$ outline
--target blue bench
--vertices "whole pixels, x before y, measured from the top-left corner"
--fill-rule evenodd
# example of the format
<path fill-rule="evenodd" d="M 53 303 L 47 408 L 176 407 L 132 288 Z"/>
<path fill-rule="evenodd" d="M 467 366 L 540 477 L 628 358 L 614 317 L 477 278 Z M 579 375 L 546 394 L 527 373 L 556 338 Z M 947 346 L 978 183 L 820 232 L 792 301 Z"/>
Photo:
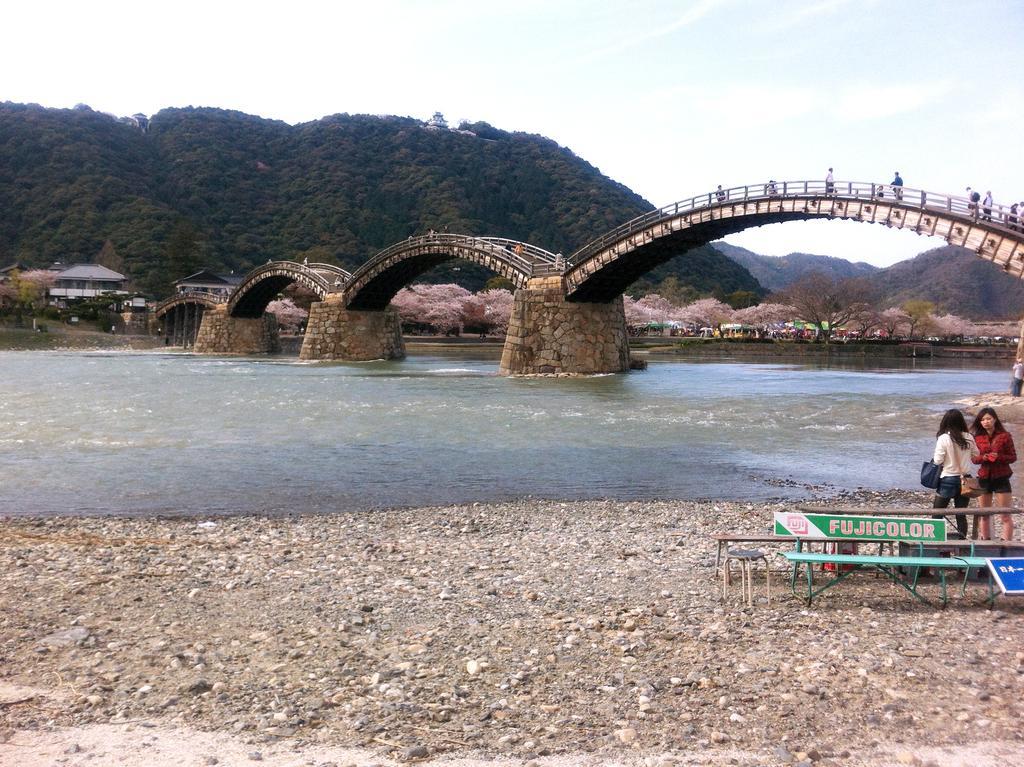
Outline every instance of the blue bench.
<path fill-rule="evenodd" d="M 872 569 L 880 572 L 924 603 L 931 604 L 918 590 L 921 569 L 934 569 L 939 575 L 942 593 L 941 606 L 945 607 L 948 603 L 946 572 L 950 570 L 962 571 L 964 576 L 961 594 L 965 593 L 969 572 L 974 569 L 982 570 L 988 574 L 989 595 L 987 601 L 991 609 L 996 596 L 993 580 L 987 569 L 987 560 L 983 557 L 972 556 L 942 557 L 920 556 L 893 556 L 816 553 L 800 551 L 780 552 L 793 566 L 791 586 L 794 595 L 803 598 L 797 592 L 796 583 L 800 566 L 805 566 L 807 583 L 806 604 L 810 605 L 814 597 L 841 582 L 853 573 L 863 569 Z M 814 586 L 813 568 L 814 564 L 832 564 L 836 566 L 834 576 L 818 588 Z"/>

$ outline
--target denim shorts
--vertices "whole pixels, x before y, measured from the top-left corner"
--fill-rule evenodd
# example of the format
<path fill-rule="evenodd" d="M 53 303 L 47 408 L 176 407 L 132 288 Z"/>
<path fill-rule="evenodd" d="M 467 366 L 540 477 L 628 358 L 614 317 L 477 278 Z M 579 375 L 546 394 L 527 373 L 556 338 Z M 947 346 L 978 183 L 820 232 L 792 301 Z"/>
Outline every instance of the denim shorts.
<path fill-rule="evenodd" d="M 939 497 L 946 498 L 954 498 L 960 495 L 961 479 L 960 475 L 941 477 L 935 492 Z"/>
<path fill-rule="evenodd" d="M 1012 493 L 1009 476 L 999 478 L 979 478 L 979 484 L 983 491 L 993 493 Z"/>

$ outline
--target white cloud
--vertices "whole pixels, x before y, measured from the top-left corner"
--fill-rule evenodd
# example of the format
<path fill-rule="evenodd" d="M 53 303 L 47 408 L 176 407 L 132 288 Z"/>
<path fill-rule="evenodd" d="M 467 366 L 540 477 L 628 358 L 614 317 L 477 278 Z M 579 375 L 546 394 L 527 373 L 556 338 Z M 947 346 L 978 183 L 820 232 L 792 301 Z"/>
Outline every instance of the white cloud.
<path fill-rule="evenodd" d="M 681 29 L 692 25 L 701 20 L 712 12 L 725 6 L 730 0 L 699 0 L 673 21 L 666 24 L 657 23 L 654 19 L 649 25 L 650 31 L 620 40 L 609 45 L 589 51 L 569 63 L 570 66 L 593 62 L 638 46 L 642 44 L 671 34 Z"/>
<path fill-rule="evenodd" d="M 825 96 L 808 87 L 754 83 L 733 85 L 717 83 L 709 86 L 685 84 L 647 93 L 641 99 L 642 107 L 663 112 L 666 104 L 677 103 L 688 113 L 702 116 L 696 124 L 712 132 L 731 131 L 750 133 L 752 128 L 763 128 L 798 120 L 821 107 Z"/>
<path fill-rule="evenodd" d="M 820 0 L 819 2 L 808 4 L 800 4 L 790 13 L 780 20 L 780 27 L 787 26 L 794 26 L 819 16 L 839 11 L 845 6 L 849 5 L 855 0 Z"/>
<path fill-rule="evenodd" d="M 951 82 L 933 82 L 931 83 L 883 84 L 860 83 L 849 86 L 841 90 L 832 110 L 835 117 L 849 121 L 865 121 L 891 117 L 915 111 L 939 103 L 953 88 Z"/>
<path fill-rule="evenodd" d="M 874 12 L 874 6 L 878 5 L 878 0 L 822 0 L 812 3 L 808 3 L 804 0 L 797 0 L 797 2 L 776 9 L 777 16 L 772 22 L 766 25 L 764 32 L 770 35 L 775 35 L 787 29 L 807 23 L 814 24 L 822 17 L 838 13 L 848 8 L 854 9 L 858 14 L 865 14 Z"/>

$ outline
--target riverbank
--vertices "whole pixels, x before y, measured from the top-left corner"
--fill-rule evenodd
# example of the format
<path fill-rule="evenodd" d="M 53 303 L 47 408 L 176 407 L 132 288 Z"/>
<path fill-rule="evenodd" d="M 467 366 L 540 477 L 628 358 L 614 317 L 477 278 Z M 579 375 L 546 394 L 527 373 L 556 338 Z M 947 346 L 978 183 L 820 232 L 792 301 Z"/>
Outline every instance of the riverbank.
<path fill-rule="evenodd" d="M 1014 397 L 1008 393 L 1000 392 L 989 392 L 958 399 L 955 404 L 960 405 L 965 415 L 972 419 L 982 407 L 988 406 L 995 409 L 1002 423 L 1018 426 L 1024 426 L 1024 397 Z M 1020 438 L 1024 438 L 1023 433 Z"/>
<path fill-rule="evenodd" d="M 785 340 L 756 342 L 730 339 L 668 338 L 645 337 L 630 339 L 631 351 L 657 355 L 661 354 L 715 358 L 727 358 L 737 356 L 748 358 L 770 357 L 860 359 L 919 359 L 997 361 L 1013 360 L 1016 355 L 1016 346 L 971 346 L 930 344 L 925 342 L 903 343 L 815 343 Z"/>
<path fill-rule="evenodd" d="M 22 351 L 27 350 L 99 350 L 106 349 L 127 350 L 161 348 L 165 346 L 163 339 L 156 336 L 115 334 L 72 328 L 65 326 L 50 326 L 46 333 L 27 328 L 0 327 L 0 350 Z"/>
<path fill-rule="evenodd" d="M 312 516 L 199 519 L 65 518 L 5 520 L 0 541 L 0 658 L 0 764 L 84 764 L 361 765 L 429 761 L 439 764 L 552 765 L 779 765 L 1003 764 L 1021 760 L 1024 610 L 1005 599 L 995 611 L 986 610 L 978 587 L 940 614 L 879 579 L 858 578 L 806 608 L 775 578 L 772 603 L 745 609 L 736 598 L 722 604 L 714 569 L 713 531 L 763 531 L 780 505 L 715 502 L 524 502 Z M 842 503 L 928 505 L 925 493 L 856 493 Z"/>

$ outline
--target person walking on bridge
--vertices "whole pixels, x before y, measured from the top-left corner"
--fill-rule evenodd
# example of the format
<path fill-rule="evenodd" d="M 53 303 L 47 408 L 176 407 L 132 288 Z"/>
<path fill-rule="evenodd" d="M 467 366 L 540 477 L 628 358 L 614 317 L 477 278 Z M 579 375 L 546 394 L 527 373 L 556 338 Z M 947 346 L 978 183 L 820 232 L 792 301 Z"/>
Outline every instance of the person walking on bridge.
<path fill-rule="evenodd" d="M 978 214 L 978 206 L 981 198 L 979 192 L 975 191 L 969 186 L 966 188 L 966 192 L 968 199 L 968 212 L 971 217 L 977 218 Z"/>
<path fill-rule="evenodd" d="M 716 196 L 719 203 L 725 202 L 727 195 L 720 184 L 719 184 L 716 191 Z"/>
<path fill-rule="evenodd" d="M 828 171 L 825 180 L 826 194 L 834 194 L 835 188 L 833 172 L 833 168 L 829 166 Z"/>
<path fill-rule="evenodd" d="M 988 190 L 982 204 L 983 218 L 984 220 L 991 221 L 991 214 L 993 203 L 992 192 Z"/>
<path fill-rule="evenodd" d="M 893 181 L 891 183 L 895 199 L 898 201 L 902 199 L 903 193 L 902 189 L 903 185 L 903 180 L 900 175 L 899 171 L 896 171 Z"/>

